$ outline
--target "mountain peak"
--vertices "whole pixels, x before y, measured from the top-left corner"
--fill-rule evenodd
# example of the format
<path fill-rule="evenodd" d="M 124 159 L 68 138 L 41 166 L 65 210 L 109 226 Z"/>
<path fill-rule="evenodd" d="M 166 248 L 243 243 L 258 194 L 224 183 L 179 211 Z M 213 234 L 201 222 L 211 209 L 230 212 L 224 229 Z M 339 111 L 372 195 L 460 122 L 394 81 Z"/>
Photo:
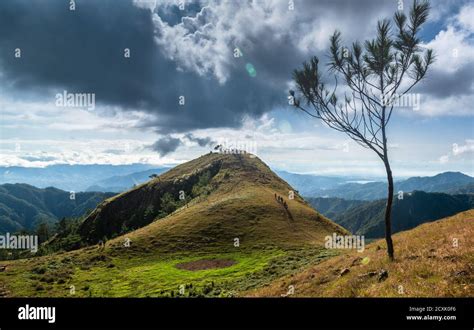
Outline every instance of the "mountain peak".
<path fill-rule="evenodd" d="M 105 201 L 83 221 L 79 229 L 80 235 L 89 243 L 127 233 L 127 237 L 133 237 L 137 242 L 146 238 L 152 240 L 155 235 L 161 237 L 155 244 L 160 247 L 189 248 L 206 244 L 219 244 L 232 242 L 235 237 L 253 244 L 265 242 L 288 244 L 295 242 L 299 244 L 322 244 L 324 235 L 346 231 L 318 213 L 290 186 L 276 175 L 262 160 L 252 154 L 231 154 L 209 153 L 174 168 L 145 183 Z"/>
<path fill-rule="evenodd" d="M 445 177 L 458 178 L 469 179 L 473 179 L 474 181 L 474 178 L 461 172 L 457 171 L 446 171 L 448 172 L 443 172 L 436 175 L 433 177 Z"/>

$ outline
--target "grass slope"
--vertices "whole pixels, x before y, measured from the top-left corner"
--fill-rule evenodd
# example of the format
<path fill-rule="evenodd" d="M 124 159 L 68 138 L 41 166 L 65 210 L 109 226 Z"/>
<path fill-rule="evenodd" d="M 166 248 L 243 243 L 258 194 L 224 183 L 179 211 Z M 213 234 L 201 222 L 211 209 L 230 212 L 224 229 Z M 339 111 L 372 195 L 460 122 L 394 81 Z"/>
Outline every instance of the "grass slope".
<path fill-rule="evenodd" d="M 102 229 L 120 228 L 123 222 L 152 205 L 156 205 L 164 186 L 169 193 L 187 188 L 203 170 L 211 170 L 210 193 L 193 199 L 185 206 L 164 218 L 155 221 L 143 227 L 108 241 L 103 248 L 96 245 L 70 252 L 25 260 L 1 262 L 7 269 L 0 273 L 0 291 L 5 296 L 114 296 L 178 296 L 180 288 L 184 287 L 183 296 L 230 296 L 263 284 L 333 255 L 335 251 L 328 251 L 322 248 L 325 236 L 334 233 L 347 233 L 344 229 L 319 214 L 296 193 L 293 201 L 287 198 L 292 188 L 277 176 L 261 161 L 248 155 L 233 155 L 209 154 L 181 165 L 142 185 L 107 200 L 99 206 L 83 224 L 82 231 L 96 232 Z M 178 264 L 201 259 L 217 259 L 236 260 L 235 264 L 226 268 L 192 271 L 176 268 Z M 288 211 L 274 199 L 275 194 L 285 197 L 288 204 Z"/>
<path fill-rule="evenodd" d="M 387 260 L 385 244 L 382 240 L 369 244 L 363 253 L 349 252 L 305 269 L 299 273 L 283 277 L 266 286 L 246 292 L 244 296 L 279 296 L 287 291 L 290 285 L 294 286 L 295 296 L 304 297 L 464 297 L 474 297 L 474 210 L 469 210 L 448 218 L 418 226 L 414 229 L 394 235 L 396 261 L 391 263 Z M 379 278 L 381 270 L 386 270 L 389 276 L 385 279 Z M 341 276 L 341 272 L 347 268 L 346 274 Z"/>

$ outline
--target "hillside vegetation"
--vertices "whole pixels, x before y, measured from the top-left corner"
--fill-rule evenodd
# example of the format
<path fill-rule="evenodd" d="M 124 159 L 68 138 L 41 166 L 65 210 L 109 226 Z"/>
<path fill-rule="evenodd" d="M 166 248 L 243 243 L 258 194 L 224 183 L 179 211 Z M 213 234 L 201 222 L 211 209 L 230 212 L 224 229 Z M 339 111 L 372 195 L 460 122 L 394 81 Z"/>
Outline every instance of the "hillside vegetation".
<path fill-rule="evenodd" d="M 357 206 L 364 204 L 370 203 L 370 202 L 358 200 L 348 200 L 340 198 L 334 197 L 307 197 L 306 200 L 317 210 L 328 218 L 333 219 L 339 215 Z"/>
<path fill-rule="evenodd" d="M 32 231 L 42 222 L 50 224 L 54 224 L 63 217 L 81 217 L 86 211 L 94 209 L 98 203 L 114 195 L 110 193 L 84 192 L 75 193 L 74 199 L 71 199 L 71 193 L 51 187 L 43 189 L 38 188 L 25 184 L 4 184 L 0 186 L 0 234 L 8 232 L 12 233 L 22 230 Z"/>
<path fill-rule="evenodd" d="M 392 208 L 392 230 L 394 233 L 413 228 L 423 223 L 433 221 L 465 211 L 474 207 L 474 195 L 452 195 L 441 193 L 429 193 L 418 191 L 414 191 L 416 192 L 403 194 L 403 199 L 395 198 Z M 384 237 L 384 216 L 386 200 L 376 200 L 378 201 L 367 202 L 352 207 L 343 212 L 331 217 L 336 222 L 353 233 L 366 236 L 366 238 L 379 238 Z"/>
<path fill-rule="evenodd" d="M 396 261 L 390 263 L 386 256 L 386 247 L 383 240 L 376 241 L 367 246 L 363 253 L 351 251 L 309 267 L 302 271 L 280 278 L 261 288 L 247 291 L 243 296 L 280 296 L 286 293 L 290 285 L 294 287 L 294 296 L 299 297 L 474 297 L 474 210 L 469 210 L 448 218 L 421 225 L 411 230 L 393 235 Z"/>

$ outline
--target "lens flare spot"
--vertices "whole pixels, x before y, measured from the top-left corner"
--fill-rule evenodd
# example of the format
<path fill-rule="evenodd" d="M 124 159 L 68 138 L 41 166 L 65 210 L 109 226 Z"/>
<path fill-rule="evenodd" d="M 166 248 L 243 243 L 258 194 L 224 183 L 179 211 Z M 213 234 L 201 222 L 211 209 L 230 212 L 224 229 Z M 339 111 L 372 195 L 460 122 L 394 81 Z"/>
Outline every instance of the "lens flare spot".
<path fill-rule="evenodd" d="M 246 65 L 246 69 L 248 73 L 251 77 L 256 77 L 257 73 L 255 68 L 254 67 L 251 63 L 247 63 Z"/>

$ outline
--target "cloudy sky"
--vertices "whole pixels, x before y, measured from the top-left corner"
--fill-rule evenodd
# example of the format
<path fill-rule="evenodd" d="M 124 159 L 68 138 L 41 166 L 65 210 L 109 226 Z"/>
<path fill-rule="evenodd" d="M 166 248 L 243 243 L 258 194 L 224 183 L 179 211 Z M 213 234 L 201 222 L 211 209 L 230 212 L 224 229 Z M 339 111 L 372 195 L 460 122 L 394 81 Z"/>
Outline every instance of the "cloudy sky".
<path fill-rule="evenodd" d="M 0 6 L 0 166 L 43 166 L 60 163 L 81 164 L 128 164 L 132 163 L 175 164 L 192 159 L 208 151 L 218 143 L 244 145 L 274 168 L 303 173 L 341 175 L 382 176 L 384 171 L 379 159 L 371 152 L 355 144 L 342 133 L 336 132 L 290 107 L 287 98 L 293 70 L 315 54 L 325 62 L 329 36 L 337 29 L 342 32 L 343 41 L 348 44 L 373 37 L 377 20 L 391 16 L 398 10 L 409 11 L 411 0 L 366 1 L 292 0 L 233 1 L 177 0 L 47 0 L 1 0 Z M 474 176 L 474 20 L 474 3 L 470 1 L 431 0 L 430 17 L 420 35 L 424 47 L 434 49 L 437 59 L 426 77 L 413 92 L 420 95 L 420 108 L 396 108 L 388 130 L 394 176 L 430 175 L 444 171 L 461 171 Z M 57 101 L 65 94 L 87 93 L 94 104 L 68 104 Z"/>

